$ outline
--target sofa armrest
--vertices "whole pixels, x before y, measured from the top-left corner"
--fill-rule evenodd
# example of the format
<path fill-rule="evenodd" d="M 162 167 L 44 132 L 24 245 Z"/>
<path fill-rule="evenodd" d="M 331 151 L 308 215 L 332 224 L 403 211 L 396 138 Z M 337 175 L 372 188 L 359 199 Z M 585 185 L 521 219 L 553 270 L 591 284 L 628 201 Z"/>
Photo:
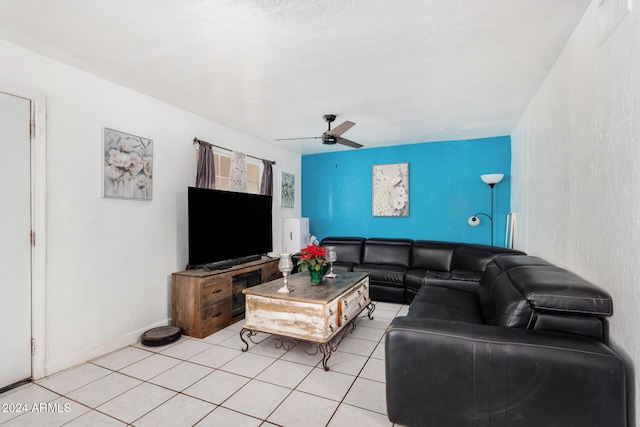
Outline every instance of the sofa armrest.
<path fill-rule="evenodd" d="M 527 330 L 409 317 L 398 317 L 390 324 L 385 339 L 387 410 L 390 421 L 405 425 L 440 426 L 449 425 L 462 427 L 489 424 L 511 425 L 523 427 L 579 425 L 585 427 L 626 426 L 626 394 L 625 371 L 623 361 L 603 343 L 585 338 L 559 334 L 545 334 Z"/>
<path fill-rule="evenodd" d="M 613 304 L 611 296 L 604 290 L 565 269 L 554 266 L 521 266 L 509 270 L 508 274 L 512 282 L 527 299 L 536 311 L 556 312 L 607 317 L 613 315 Z"/>

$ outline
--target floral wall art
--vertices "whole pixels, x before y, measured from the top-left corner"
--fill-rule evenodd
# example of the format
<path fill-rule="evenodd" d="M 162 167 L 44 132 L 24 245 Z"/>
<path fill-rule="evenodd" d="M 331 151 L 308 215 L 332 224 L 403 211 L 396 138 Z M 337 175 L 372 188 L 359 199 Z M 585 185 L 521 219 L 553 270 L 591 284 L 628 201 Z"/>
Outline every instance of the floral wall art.
<path fill-rule="evenodd" d="M 294 175 L 282 171 L 281 180 L 281 207 L 294 208 Z"/>
<path fill-rule="evenodd" d="M 143 200 L 152 200 L 152 192 L 153 140 L 147 139 L 111 129 L 104 128 L 104 162 L 103 193 L 104 197 L 110 197 Z"/>
<path fill-rule="evenodd" d="M 372 178 L 372 196 L 373 216 L 387 216 L 409 217 L 409 163 L 398 163 L 394 164 L 373 165 Z"/>

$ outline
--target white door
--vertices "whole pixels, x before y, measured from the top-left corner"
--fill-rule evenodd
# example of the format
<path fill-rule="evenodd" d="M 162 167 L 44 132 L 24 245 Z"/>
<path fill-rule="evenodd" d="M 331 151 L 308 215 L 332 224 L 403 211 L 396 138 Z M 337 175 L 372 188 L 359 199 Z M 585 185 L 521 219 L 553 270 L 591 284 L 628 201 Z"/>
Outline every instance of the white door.
<path fill-rule="evenodd" d="M 31 378 L 31 255 L 30 232 L 31 228 L 30 193 L 30 100 L 10 95 L 0 92 L 0 265 L 0 322 L 3 332 L 0 347 L 0 389 L 20 381 Z"/>

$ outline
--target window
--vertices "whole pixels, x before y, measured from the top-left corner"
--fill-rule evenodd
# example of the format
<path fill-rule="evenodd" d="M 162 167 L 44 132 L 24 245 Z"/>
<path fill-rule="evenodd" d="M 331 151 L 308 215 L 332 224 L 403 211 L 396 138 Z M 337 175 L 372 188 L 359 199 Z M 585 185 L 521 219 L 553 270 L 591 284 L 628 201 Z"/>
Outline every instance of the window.
<path fill-rule="evenodd" d="M 225 190 L 229 190 L 230 182 L 230 172 L 231 156 L 222 153 L 214 152 L 215 176 L 216 189 Z M 262 172 L 262 163 L 247 157 L 247 193 L 259 194 L 260 190 L 260 183 Z"/>

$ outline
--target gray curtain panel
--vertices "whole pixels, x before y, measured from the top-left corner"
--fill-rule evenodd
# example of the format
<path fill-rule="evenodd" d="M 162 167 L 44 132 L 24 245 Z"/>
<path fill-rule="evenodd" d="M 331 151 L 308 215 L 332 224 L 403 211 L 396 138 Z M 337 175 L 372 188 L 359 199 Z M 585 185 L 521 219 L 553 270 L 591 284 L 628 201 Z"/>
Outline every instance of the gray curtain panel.
<path fill-rule="evenodd" d="M 260 194 L 272 196 L 273 192 L 273 187 L 272 166 L 272 162 L 268 160 L 262 160 L 263 164 L 263 172 L 261 181 Z"/>
<path fill-rule="evenodd" d="M 196 179 L 196 187 L 202 188 L 215 189 L 215 170 L 213 146 L 207 142 L 201 141 L 197 141 L 200 147 L 198 159 Z"/>

